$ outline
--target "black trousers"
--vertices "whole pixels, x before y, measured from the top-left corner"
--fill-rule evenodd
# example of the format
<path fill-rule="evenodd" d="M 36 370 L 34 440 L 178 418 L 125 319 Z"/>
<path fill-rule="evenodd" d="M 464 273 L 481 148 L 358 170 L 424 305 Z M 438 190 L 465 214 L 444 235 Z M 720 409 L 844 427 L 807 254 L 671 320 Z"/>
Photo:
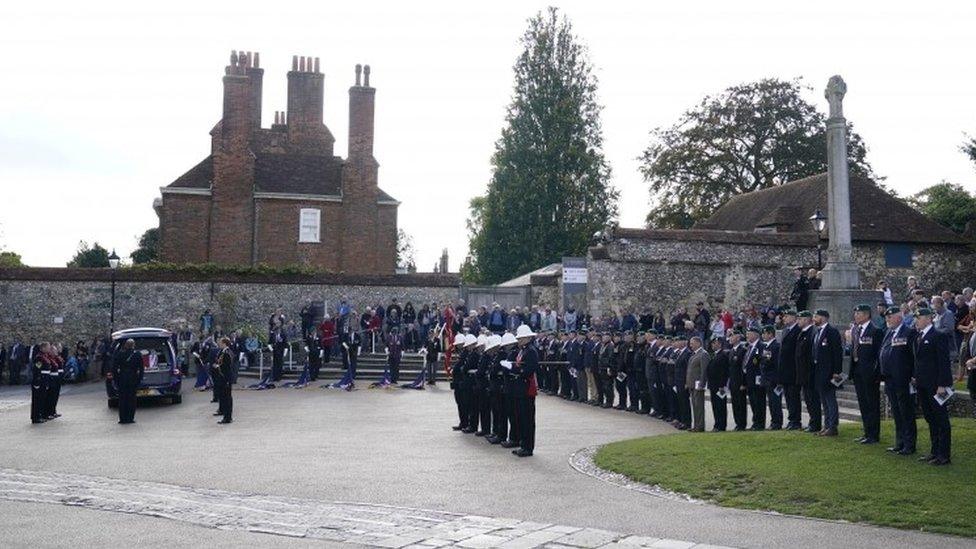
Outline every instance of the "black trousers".
<path fill-rule="evenodd" d="M 118 407 L 119 418 L 120 422 L 127 423 L 133 422 L 136 409 L 136 395 L 138 383 L 130 382 L 120 381 L 118 385 L 119 402 Z"/>
<path fill-rule="evenodd" d="M 799 427 L 802 423 L 801 392 L 800 386 L 795 384 L 784 384 L 784 396 L 786 401 L 787 413 L 787 425 Z"/>
<path fill-rule="evenodd" d="M 710 396 L 711 406 L 715 423 L 715 428 L 721 431 L 725 431 L 727 427 L 727 404 L 726 400 L 716 395 L 714 391 L 712 391 Z"/>
<path fill-rule="evenodd" d="M 469 418 L 467 412 L 467 406 L 466 402 L 465 389 L 459 385 L 456 385 L 454 389 L 454 395 L 459 418 L 459 425 L 462 429 L 467 427 Z"/>
<path fill-rule="evenodd" d="M 44 418 L 44 409 L 46 406 L 46 389 L 41 380 L 35 380 L 31 382 L 31 398 L 30 415 L 31 421 L 38 421 Z"/>
<path fill-rule="evenodd" d="M 613 374 L 603 374 L 604 392 L 604 406 L 613 406 L 615 401 L 615 386 L 616 380 Z"/>
<path fill-rule="evenodd" d="M 880 383 L 873 378 L 866 378 L 856 373 L 853 375 L 858 404 L 863 424 L 864 437 L 873 440 L 879 440 L 880 436 Z"/>
<path fill-rule="evenodd" d="M 321 359 L 315 358 L 317 359 L 309 361 L 309 367 L 310 381 L 316 381 L 318 378 L 320 373 L 322 362 L 321 364 Z"/>
<path fill-rule="evenodd" d="M 626 408 L 628 405 L 628 378 L 620 382 L 615 376 L 613 380 L 616 388 L 618 407 L 621 408 Z"/>
<path fill-rule="evenodd" d="M 572 398 L 575 392 L 576 386 L 569 372 L 569 367 L 560 367 L 558 371 L 559 379 L 559 395 L 568 398 Z"/>
<path fill-rule="evenodd" d="M 679 408 L 678 399 L 678 393 L 674 386 L 669 385 L 667 391 L 667 396 L 669 413 L 668 417 L 673 420 L 680 420 L 680 416 L 681 412 Z"/>
<path fill-rule="evenodd" d="M 742 390 L 738 387 L 733 387 L 731 390 L 731 401 L 733 418 L 736 428 L 741 430 L 747 427 L 747 390 Z"/>
<path fill-rule="evenodd" d="M 917 392 L 924 417 L 929 426 L 931 448 L 930 455 L 950 460 L 951 448 L 951 427 L 947 410 L 947 406 L 940 405 L 933 399 L 937 388 L 918 386 Z"/>
<path fill-rule="evenodd" d="M 475 428 L 478 432 L 489 433 L 492 427 L 491 422 L 491 410 L 487 387 L 478 383 L 473 389 L 473 396 L 469 424 L 470 428 Z"/>
<path fill-rule="evenodd" d="M 752 385 L 748 388 L 749 397 L 749 402 L 753 417 L 752 424 L 753 428 L 765 428 L 766 422 L 766 392 L 765 387 Z"/>
<path fill-rule="evenodd" d="M 400 360 L 394 360 L 390 362 L 390 381 L 393 383 L 398 383 L 399 379 L 400 367 Z"/>
<path fill-rule="evenodd" d="M 685 426 L 691 427 L 692 423 L 692 416 L 690 400 L 690 393 L 685 387 L 679 387 L 676 397 L 679 422 Z"/>
<path fill-rule="evenodd" d="M 886 382 L 885 391 L 889 401 L 895 426 L 895 440 L 894 447 L 908 451 L 915 451 L 917 440 L 916 409 L 916 402 L 915 395 L 910 393 L 907 386 L 897 387 L 892 382 Z"/>
<path fill-rule="evenodd" d="M 506 440 L 508 435 L 508 420 L 504 394 L 499 390 L 491 390 L 490 395 L 492 422 L 492 434 L 496 437 L 502 440 Z"/>
<path fill-rule="evenodd" d="M 518 401 L 509 389 L 505 396 L 507 415 L 509 423 L 508 430 L 508 441 L 517 444 L 521 442 L 522 431 L 521 428 L 521 414 L 523 411 L 519 411 Z"/>
<path fill-rule="evenodd" d="M 59 399 L 62 382 L 60 376 L 54 375 L 50 375 L 48 381 L 48 386 L 46 398 L 46 416 L 50 417 L 56 415 L 57 406 Z"/>
<path fill-rule="evenodd" d="M 276 351 L 273 352 L 272 376 L 272 380 L 277 382 L 282 380 L 283 374 L 283 353 Z"/>
<path fill-rule="evenodd" d="M 812 371 L 806 384 L 802 386 L 803 397 L 809 416 L 809 422 L 808 426 L 814 430 L 819 431 L 822 427 L 822 405 L 820 396 L 816 389 L 816 385 Z"/>
<path fill-rule="evenodd" d="M 232 384 L 228 383 L 223 383 L 219 393 L 219 410 L 217 410 L 223 414 L 223 421 L 232 421 L 233 404 L 232 389 Z M 218 389 L 215 385 L 215 391 Z"/>
<path fill-rule="evenodd" d="M 770 419 L 770 428 L 783 428 L 783 398 L 785 395 L 785 387 L 782 394 L 778 395 L 775 392 L 775 387 L 770 387 L 766 389 L 766 394 Z"/>
<path fill-rule="evenodd" d="M 524 450 L 530 452 L 534 451 L 535 433 L 535 396 L 523 396 L 516 399 L 516 406 L 518 410 L 520 435 L 520 447 Z"/>
<path fill-rule="evenodd" d="M 602 405 L 605 400 L 604 391 L 605 393 L 605 383 L 603 378 L 603 374 L 597 369 L 593 371 L 596 395 L 595 399 L 590 398 L 595 401 L 598 405 Z"/>

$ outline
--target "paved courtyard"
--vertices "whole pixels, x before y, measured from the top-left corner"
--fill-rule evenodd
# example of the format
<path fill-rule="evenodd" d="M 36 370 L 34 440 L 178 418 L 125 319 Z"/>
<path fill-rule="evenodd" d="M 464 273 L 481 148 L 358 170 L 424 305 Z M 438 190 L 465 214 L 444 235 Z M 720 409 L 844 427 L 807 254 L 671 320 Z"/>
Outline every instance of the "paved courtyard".
<path fill-rule="evenodd" d="M 140 407 L 135 425 L 119 426 L 115 412 L 107 408 L 100 384 L 68 388 L 59 406 L 64 418 L 37 427 L 29 424 L 23 388 L 0 389 L 0 428 L 3 450 L 0 462 L 0 544 L 6 547 L 43 547 L 65 545 L 68 535 L 75 546 L 105 545 L 123 539 L 143 546 L 210 545 L 219 547 L 335 545 L 345 543 L 392 547 L 416 546 L 513 547 L 553 546 L 691 547 L 697 544 L 742 547 L 871 547 L 918 546 L 972 547 L 972 540 L 882 528 L 778 516 L 658 497 L 586 476 L 570 466 L 569 457 L 582 448 L 630 437 L 674 433 L 672 428 L 645 417 L 582 406 L 547 397 L 539 397 L 537 454 L 524 460 L 474 437 L 449 430 L 456 416 L 450 391 L 361 390 L 350 393 L 310 389 L 235 393 L 235 424 L 217 426 L 209 394 L 186 392 L 183 404 Z"/>

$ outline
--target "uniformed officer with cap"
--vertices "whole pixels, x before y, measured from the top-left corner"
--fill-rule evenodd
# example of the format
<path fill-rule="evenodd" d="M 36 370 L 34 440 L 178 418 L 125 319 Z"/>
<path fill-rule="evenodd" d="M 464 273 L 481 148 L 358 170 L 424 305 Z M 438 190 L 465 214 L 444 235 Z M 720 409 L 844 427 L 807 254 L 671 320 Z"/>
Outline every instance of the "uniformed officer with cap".
<path fill-rule="evenodd" d="M 885 392 L 890 405 L 895 427 L 895 443 L 886 451 L 903 455 L 910 455 L 916 452 L 917 433 L 915 412 L 916 408 L 916 399 L 910 386 L 914 368 L 914 344 L 916 333 L 914 329 L 904 324 L 902 312 L 899 307 L 889 307 L 885 312 L 886 332 L 882 340 L 879 355 L 880 368 L 885 384 Z"/>
<path fill-rule="evenodd" d="M 731 405 L 735 431 L 744 431 L 747 426 L 747 396 L 748 386 L 746 382 L 745 367 L 745 357 L 750 348 L 743 340 L 743 333 L 736 328 L 729 336 L 730 349 L 729 386 Z"/>
<path fill-rule="evenodd" d="M 675 427 L 681 430 L 687 430 L 692 428 L 692 417 L 690 397 L 690 392 L 687 388 L 687 374 L 692 352 L 688 347 L 688 336 L 681 334 L 675 338 L 678 344 L 674 362 L 672 385 L 675 395 L 678 416 L 675 419 Z"/>
<path fill-rule="evenodd" d="M 763 343 L 761 365 L 762 384 L 765 390 L 770 419 L 769 430 L 780 430 L 783 426 L 783 399 L 784 389 L 780 383 L 778 370 L 780 350 L 780 344 L 776 339 L 776 331 L 774 326 L 767 325 L 762 327 L 761 336 Z"/>
<path fill-rule="evenodd" d="M 829 312 L 824 309 L 818 309 L 814 314 L 815 331 L 813 342 L 814 386 L 818 393 L 823 409 L 824 428 L 817 434 L 821 436 L 838 436 L 839 412 L 836 396 L 837 383 L 842 382 L 843 361 L 844 351 L 839 331 L 829 323 Z"/>
<path fill-rule="evenodd" d="M 938 466 L 951 464 L 951 426 L 948 415 L 947 402 L 940 404 L 935 398 L 947 398 L 947 392 L 952 386 L 953 381 L 950 363 L 948 335 L 935 329 L 932 323 L 933 310 L 926 308 L 919 308 L 915 313 L 917 334 L 914 344 L 914 382 L 924 417 L 929 426 L 931 447 L 930 453 L 919 460 Z"/>
<path fill-rule="evenodd" d="M 766 420 L 766 391 L 762 381 L 762 357 L 763 347 L 760 336 L 761 331 L 759 327 L 750 326 L 746 331 L 747 347 L 743 362 L 745 381 L 748 391 L 749 403 L 752 414 L 752 424 L 751 429 L 755 431 L 765 430 Z"/>
<path fill-rule="evenodd" d="M 883 334 L 871 321 L 871 307 L 865 303 L 854 308 L 853 322 L 848 333 L 848 344 L 851 360 L 850 374 L 854 382 L 863 429 L 863 436 L 856 441 L 863 444 L 877 444 L 880 439 L 880 383 L 881 377 L 878 360 Z"/>
<path fill-rule="evenodd" d="M 802 426 L 802 412 L 800 390 L 802 384 L 798 383 L 797 372 L 797 343 L 802 329 L 797 319 L 796 311 L 789 309 L 782 312 L 784 324 L 783 335 L 778 355 L 777 374 L 778 386 L 782 392 L 781 396 L 785 399 L 787 413 L 785 430 L 799 430 Z"/>
<path fill-rule="evenodd" d="M 512 451 L 516 456 L 523 457 L 532 456 L 534 451 L 535 431 L 535 398 L 538 392 L 537 377 L 539 370 L 539 362 L 538 351 L 534 345 L 535 335 L 529 327 L 523 324 L 517 329 L 516 336 L 518 343 L 518 349 L 515 360 L 512 366 L 512 373 L 517 377 L 514 387 L 520 427 L 520 449 Z"/>
<path fill-rule="evenodd" d="M 798 312 L 797 321 L 800 331 L 797 337 L 796 350 L 796 380 L 802 392 L 802 396 L 809 416 L 808 426 L 804 430 L 805 432 L 816 433 L 822 431 L 822 411 L 820 399 L 814 383 L 813 350 L 813 341 L 816 330 L 813 324 L 813 316 L 812 312 L 806 310 Z"/>
<path fill-rule="evenodd" d="M 468 422 L 469 418 L 464 385 L 466 383 L 464 369 L 464 365 L 467 355 L 465 348 L 465 334 L 458 333 L 455 337 L 453 344 L 453 349 L 457 357 L 449 372 L 450 376 L 450 387 L 454 393 L 459 419 L 459 424 L 451 428 L 456 431 L 462 431 L 468 427 Z"/>

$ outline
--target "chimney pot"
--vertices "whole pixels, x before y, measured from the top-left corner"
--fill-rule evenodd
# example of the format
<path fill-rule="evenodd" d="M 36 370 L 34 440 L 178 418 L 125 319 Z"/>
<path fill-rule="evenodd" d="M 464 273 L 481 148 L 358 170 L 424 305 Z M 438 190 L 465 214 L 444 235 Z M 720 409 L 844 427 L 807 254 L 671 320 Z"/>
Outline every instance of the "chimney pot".
<path fill-rule="evenodd" d="M 363 67 L 364 81 L 364 86 L 369 88 L 370 84 L 369 80 L 370 78 L 370 67 L 368 64 Z"/>
<path fill-rule="evenodd" d="M 360 87 L 361 83 L 361 79 L 362 65 L 360 64 L 356 64 L 355 69 L 355 85 Z"/>
<path fill-rule="evenodd" d="M 297 71 L 298 69 L 298 58 L 297 56 L 293 56 L 292 63 L 292 71 Z"/>
<path fill-rule="evenodd" d="M 305 66 L 306 61 L 304 56 L 300 56 L 299 59 L 299 72 L 305 72 L 306 69 Z"/>
<path fill-rule="evenodd" d="M 260 67 L 259 62 L 259 52 L 255 52 L 254 55 L 253 60 L 253 64 L 254 68 L 258 68 Z"/>
<path fill-rule="evenodd" d="M 319 74 L 320 70 L 320 58 L 315 56 L 314 61 L 314 72 Z"/>
<path fill-rule="evenodd" d="M 238 62 L 238 58 L 236 50 L 231 52 L 230 61 L 230 66 L 236 66 Z"/>

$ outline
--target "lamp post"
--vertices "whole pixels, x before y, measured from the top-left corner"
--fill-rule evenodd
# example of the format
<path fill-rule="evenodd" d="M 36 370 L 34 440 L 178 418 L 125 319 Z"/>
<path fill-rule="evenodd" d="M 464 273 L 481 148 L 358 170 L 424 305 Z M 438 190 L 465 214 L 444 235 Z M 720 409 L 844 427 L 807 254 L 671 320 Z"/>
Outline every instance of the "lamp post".
<path fill-rule="evenodd" d="M 822 263 L 821 246 L 820 241 L 827 222 L 827 216 L 818 208 L 815 212 L 809 219 L 818 236 L 817 246 L 818 260 L 818 271 L 822 269 Z"/>
<path fill-rule="evenodd" d="M 115 314 L 115 294 L 116 272 L 120 262 L 120 259 L 114 249 L 108 258 L 111 274 L 111 301 L 110 324 L 110 331 L 114 334 L 115 320 L 114 318 Z"/>

